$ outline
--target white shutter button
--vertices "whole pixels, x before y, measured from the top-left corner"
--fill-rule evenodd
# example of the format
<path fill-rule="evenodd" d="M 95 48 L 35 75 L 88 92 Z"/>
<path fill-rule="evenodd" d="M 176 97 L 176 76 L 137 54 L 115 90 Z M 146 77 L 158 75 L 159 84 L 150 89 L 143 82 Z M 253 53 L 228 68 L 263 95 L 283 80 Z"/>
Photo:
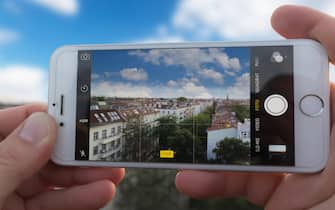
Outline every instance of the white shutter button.
<path fill-rule="evenodd" d="M 273 116 L 280 116 L 284 114 L 287 111 L 288 107 L 288 103 L 286 99 L 286 98 L 281 95 L 277 94 L 274 94 L 267 97 L 264 103 L 264 107 L 267 113 Z"/>
<path fill-rule="evenodd" d="M 315 117 L 319 116 L 322 112 L 324 108 L 324 103 L 322 99 L 318 96 L 317 95 L 309 94 L 310 95 L 306 95 L 300 100 L 299 107 L 302 113 L 310 117 Z"/>

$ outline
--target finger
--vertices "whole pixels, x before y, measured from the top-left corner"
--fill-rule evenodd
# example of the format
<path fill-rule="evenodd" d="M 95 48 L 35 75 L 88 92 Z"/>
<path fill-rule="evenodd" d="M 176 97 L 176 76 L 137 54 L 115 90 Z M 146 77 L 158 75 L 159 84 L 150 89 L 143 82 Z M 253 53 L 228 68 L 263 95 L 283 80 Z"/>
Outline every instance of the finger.
<path fill-rule="evenodd" d="M 41 171 L 40 176 L 43 181 L 50 184 L 58 186 L 65 187 L 76 185 L 80 185 L 85 184 L 99 180 L 106 179 L 111 181 L 117 185 L 123 178 L 125 174 L 125 170 L 122 168 L 101 168 L 103 167 L 96 168 L 92 168 L 68 167 L 58 166 L 52 163 L 50 163 Z"/>
<path fill-rule="evenodd" d="M 272 16 L 271 22 L 274 29 L 283 36 L 287 38 L 308 38 L 317 40 L 321 42 L 326 48 L 329 56 L 332 62 L 335 62 L 335 18 L 326 14 L 325 14 L 313 9 L 301 6 L 282 6 L 277 9 Z"/>
<path fill-rule="evenodd" d="M 50 156 L 56 137 L 56 123 L 50 116 L 44 113 L 34 113 L 21 125 L 3 141 L 0 144 L 0 184 L 1 188 L 0 195 L 0 205 L 1 207 L 7 196 L 13 192 L 19 185 L 32 176 L 46 163 Z"/>
<path fill-rule="evenodd" d="M 307 174 L 303 175 L 299 174 L 293 174 L 286 177 L 285 180 L 278 187 L 267 204 L 267 208 L 275 210 L 278 209 L 307 209 L 330 198 L 335 192 L 335 184 L 334 180 L 335 170 L 335 130 L 333 126 L 332 131 L 330 148 L 330 153 L 326 168 L 320 173 L 314 174 Z"/>
<path fill-rule="evenodd" d="M 29 104 L 27 105 L 14 107 L 6 109 L 0 110 L 0 120 L 1 124 L 0 129 L 0 140 L 3 139 L 16 128 L 30 115 L 35 112 L 46 112 L 47 108 L 48 107 L 44 104 Z"/>
<path fill-rule="evenodd" d="M 125 174 L 125 168 L 90 168 L 68 167 L 58 166 L 51 162 L 49 162 L 42 170 L 39 174 L 29 179 L 20 185 L 16 191 L 21 197 L 28 198 L 45 191 L 53 187 L 68 187 L 78 185 L 82 185 L 101 180 L 108 180 L 112 181 L 116 185 L 120 183 L 123 178 Z"/>
<path fill-rule="evenodd" d="M 315 206 L 314 206 L 308 210 L 329 210 L 334 208 L 335 204 L 335 195 L 334 195 L 327 200 Z"/>
<path fill-rule="evenodd" d="M 43 192 L 50 189 L 50 188 L 55 187 L 51 185 L 46 183 L 37 175 L 36 175 L 21 183 L 20 186 L 17 188 L 16 193 L 21 196 L 20 197 L 24 198 L 28 198 L 34 196 L 39 193 Z"/>
<path fill-rule="evenodd" d="M 2 209 L 5 210 L 15 210 L 24 209 L 23 202 L 24 204 L 24 200 L 20 197 L 14 193 L 9 196 L 5 202 L 4 206 L 2 206 Z"/>
<path fill-rule="evenodd" d="M 113 197 L 115 193 L 115 186 L 111 181 L 106 180 L 99 181 L 85 185 L 80 186 L 76 186 L 71 188 L 59 190 L 49 191 L 35 197 L 25 202 L 27 209 L 37 209 L 60 210 L 66 209 L 77 210 L 82 210 L 99 209 L 105 206 Z"/>
<path fill-rule="evenodd" d="M 175 183 L 178 189 L 182 192 L 192 197 L 197 198 L 224 197 L 239 197 L 244 196 L 251 202 L 260 205 L 264 205 L 278 184 L 282 180 L 283 176 L 282 174 L 256 173 L 228 172 L 219 172 L 197 171 L 182 171 L 177 174 Z"/>

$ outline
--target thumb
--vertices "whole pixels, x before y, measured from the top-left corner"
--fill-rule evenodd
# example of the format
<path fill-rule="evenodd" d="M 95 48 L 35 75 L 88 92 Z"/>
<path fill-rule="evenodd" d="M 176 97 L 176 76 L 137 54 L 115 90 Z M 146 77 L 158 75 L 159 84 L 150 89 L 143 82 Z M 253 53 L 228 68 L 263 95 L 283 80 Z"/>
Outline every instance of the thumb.
<path fill-rule="evenodd" d="M 0 208 L 2 205 L 6 198 L 24 181 L 36 173 L 49 159 L 56 136 L 56 123 L 47 113 L 33 113 L 16 129 L 3 141 L 0 144 L 0 184 L 1 188 L 0 193 Z"/>

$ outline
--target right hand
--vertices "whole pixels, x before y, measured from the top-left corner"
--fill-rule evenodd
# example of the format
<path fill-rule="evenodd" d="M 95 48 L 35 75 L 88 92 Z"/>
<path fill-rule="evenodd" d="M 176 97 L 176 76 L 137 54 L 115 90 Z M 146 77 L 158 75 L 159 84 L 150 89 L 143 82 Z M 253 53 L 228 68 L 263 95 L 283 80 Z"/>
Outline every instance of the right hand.
<path fill-rule="evenodd" d="M 325 168 L 322 172 L 315 174 L 296 174 L 262 173 L 227 172 L 187 171 L 180 171 L 176 177 L 176 186 L 182 192 L 192 197 L 198 198 L 221 197 L 245 197 L 252 203 L 263 206 L 267 209 L 275 210 L 302 209 L 312 208 L 313 209 L 335 209 L 335 123 L 335 102 L 333 94 L 335 93 L 335 85 L 331 84 L 331 100 L 332 126 L 330 152 L 329 159 Z M 280 34 L 287 38 L 304 38 L 315 39 L 325 46 L 331 61 L 335 64 L 335 18 L 312 9 L 299 6 L 284 6 L 277 9 L 272 16 L 272 25 Z"/>

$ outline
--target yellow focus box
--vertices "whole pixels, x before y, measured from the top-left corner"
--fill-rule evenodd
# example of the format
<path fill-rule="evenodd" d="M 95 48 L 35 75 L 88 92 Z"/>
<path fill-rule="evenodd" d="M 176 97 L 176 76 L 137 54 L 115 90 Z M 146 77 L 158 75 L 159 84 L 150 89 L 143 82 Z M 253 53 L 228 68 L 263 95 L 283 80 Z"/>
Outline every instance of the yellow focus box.
<path fill-rule="evenodd" d="M 174 151 L 172 150 L 160 150 L 160 158 L 174 158 Z"/>

